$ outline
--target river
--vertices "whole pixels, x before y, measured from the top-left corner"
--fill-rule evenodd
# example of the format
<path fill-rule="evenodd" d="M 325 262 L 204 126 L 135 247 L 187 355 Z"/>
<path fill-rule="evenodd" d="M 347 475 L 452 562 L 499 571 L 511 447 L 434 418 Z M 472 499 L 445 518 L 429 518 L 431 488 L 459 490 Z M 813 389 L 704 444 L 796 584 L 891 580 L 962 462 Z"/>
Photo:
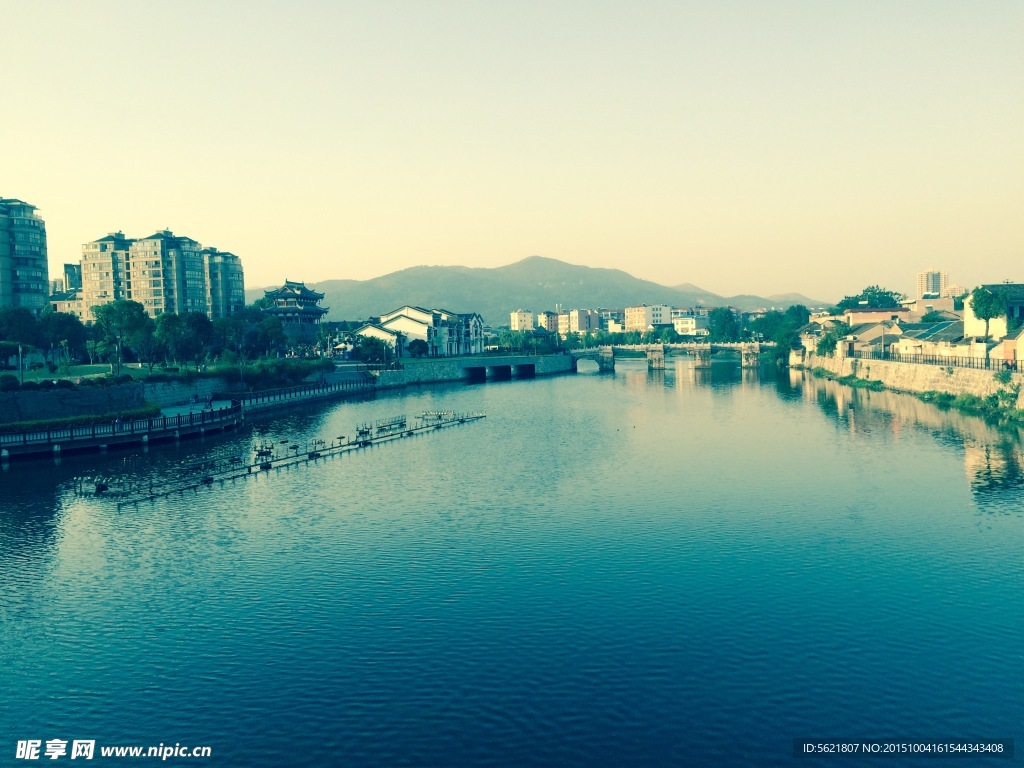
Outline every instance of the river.
<path fill-rule="evenodd" d="M 0 472 L 0 765 L 15 764 L 19 742 L 63 740 L 94 741 L 98 765 L 101 746 L 209 746 L 207 759 L 169 758 L 167 762 L 223 766 L 536 766 L 833 765 L 835 759 L 793 759 L 793 741 L 1015 739 L 1024 720 L 1024 452 L 1019 437 L 904 396 L 851 390 L 785 370 L 742 371 L 728 360 L 701 372 L 683 358 L 650 373 L 641 361 L 619 361 L 616 373 L 406 390 L 247 424 L 242 431 L 136 452 L 14 463 Z M 333 458 L 130 506 L 74 494 L 76 477 L 101 474 L 143 484 L 171 480 L 199 461 L 249 454 L 257 442 L 352 436 L 354 423 L 429 410 L 484 411 L 486 419 Z"/>

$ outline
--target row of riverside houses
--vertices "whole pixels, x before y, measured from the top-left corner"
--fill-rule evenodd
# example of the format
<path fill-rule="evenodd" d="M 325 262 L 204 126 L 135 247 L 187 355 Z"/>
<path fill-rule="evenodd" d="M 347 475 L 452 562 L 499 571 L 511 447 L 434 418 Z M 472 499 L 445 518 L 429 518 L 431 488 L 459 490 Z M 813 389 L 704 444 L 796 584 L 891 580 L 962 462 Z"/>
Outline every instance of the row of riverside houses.
<path fill-rule="evenodd" d="M 476 313 L 456 313 L 441 309 L 428 309 L 406 305 L 371 320 L 352 331 L 352 335 L 378 338 L 391 348 L 396 357 L 407 357 L 409 344 L 418 340 L 423 342 L 426 356 L 445 357 L 479 354 L 484 351 L 484 325 L 482 317 Z M 301 282 L 287 280 L 280 288 L 264 291 L 267 304 L 263 311 L 279 318 L 290 344 L 309 344 L 317 337 L 321 322 L 329 310 L 318 305 L 325 295 L 310 289 Z"/>
<path fill-rule="evenodd" d="M 831 331 L 836 336 L 839 353 L 848 357 L 884 357 L 979 367 L 1002 367 L 1024 370 L 1024 284 L 1002 283 L 981 285 L 986 291 L 1004 293 L 1006 298 L 1005 312 L 989 321 L 986 335 L 986 323 L 974 313 L 971 295 L 966 296 L 961 310 L 954 309 L 952 297 L 923 298 L 906 302 L 900 307 L 848 309 L 841 315 L 815 317 L 801 331 L 802 349 L 791 354 L 791 363 L 799 364 L 807 353 L 815 351 L 823 338 Z M 921 322 L 928 314 L 930 322 Z"/>
<path fill-rule="evenodd" d="M 660 328 L 671 328 L 680 335 L 697 336 L 708 336 L 708 316 L 711 308 L 678 308 L 660 304 L 654 305 L 645 304 L 621 309 L 576 309 L 555 312 L 545 311 L 535 313 L 521 309 L 513 311 L 510 315 L 510 331 L 531 331 L 537 328 L 565 337 L 571 333 L 590 333 L 600 330 L 616 333 L 637 331 L 642 333 Z"/>
<path fill-rule="evenodd" d="M 484 321 L 478 313 L 456 313 L 441 309 L 429 309 L 406 305 L 380 316 L 378 320 L 367 323 L 353 331 L 354 335 L 378 338 L 393 349 L 397 357 L 406 357 L 410 342 L 420 340 L 426 344 L 426 355 L 432 357 L 446 357 L 481 354 L 484 350 Z"/>

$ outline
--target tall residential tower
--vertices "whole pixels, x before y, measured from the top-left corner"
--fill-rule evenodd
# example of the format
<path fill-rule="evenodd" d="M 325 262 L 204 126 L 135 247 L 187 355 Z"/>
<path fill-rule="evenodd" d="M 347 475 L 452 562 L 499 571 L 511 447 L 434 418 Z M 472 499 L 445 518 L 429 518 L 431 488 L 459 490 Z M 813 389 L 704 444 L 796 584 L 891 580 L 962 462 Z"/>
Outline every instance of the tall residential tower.
<path fill-rule="evenodd" d="M 89 320 L 92 307 L 118 300 L 132 300 L 141 303 L 152 318 L 167 313 L 201 312 L 212 318 L 223 317 L 244 309 L 244 274 L 239 256 L 212 248 L 204 249 L 198 241 L 163 230 L 145 238 L 133 239 L 116 232 L 82 246 L 83 315 Z"/>
<path fill-rule="evenodd" d="M 48 304 L 49 293 L 46 236 L 44 220 L 36 213 L 36 207 L 17 199 L 0 198 L 0 308 L 15 307 L 26 308 L 38 316 Z"/>
<path fill-rule="evenodd" d="M 917 276 L 917 298 L 937 298 L 946 295 L 945 293 L 948 283 L 948 273 L 932 269 L 919 272 Z"/>

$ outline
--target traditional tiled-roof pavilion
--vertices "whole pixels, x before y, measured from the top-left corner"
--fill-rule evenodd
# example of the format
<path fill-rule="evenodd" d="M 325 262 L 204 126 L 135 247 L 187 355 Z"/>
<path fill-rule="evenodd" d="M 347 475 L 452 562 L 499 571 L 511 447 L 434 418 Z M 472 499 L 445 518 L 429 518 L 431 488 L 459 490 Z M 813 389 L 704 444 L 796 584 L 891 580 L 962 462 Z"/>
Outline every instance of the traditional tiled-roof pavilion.
<path fill-rule="evenodd" d="M 306 343 L 315 340 L 318 325 L 328 309 L 319 306 L 319 302 L 324 298 L 324 294 L 309 289 L 301 282 L 287 280 L 280 288 L 265 291 L 265 298 L 273 302 L 273 306 L 265 307 L 263 311 L 279 318 L 290 343 Z"/>

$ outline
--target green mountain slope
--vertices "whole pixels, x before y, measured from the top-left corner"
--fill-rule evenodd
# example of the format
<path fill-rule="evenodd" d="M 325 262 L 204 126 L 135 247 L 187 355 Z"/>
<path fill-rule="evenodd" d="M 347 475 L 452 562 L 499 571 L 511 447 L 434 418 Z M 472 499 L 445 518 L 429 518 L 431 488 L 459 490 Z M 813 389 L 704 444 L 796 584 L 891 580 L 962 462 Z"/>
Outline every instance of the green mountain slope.
<path fill-rule="evenodd" d="M 632 305 L 665 303 L 676 306 L 717 305 L 733 304 L 747 310 L 776 303 L 759 297 L 736 297 L 742 304 L 690 285 L 671 287 L 636 278 L 623 271 L 574 265 L 550 258 L 534 256 L 512 264 L 497 268 L 476 268 L 445 266 L 416 266 L 366 281 L 328 280 L 308 286 L 326 294 L 322 305 L 330 308 L 328 320 L 360 319 L 381 314 L 406 304 L 442 308 L 455 312 L 479 312 L 487 323 L 495 326 L 508 324 L 509 312 L 521 308 L 532 311 L 553 310 L 559 305 L 565 308 L 621 308 Z M 250 290 L 246 297 L 250 302 L 262 296 L 262 290 Z"/>

